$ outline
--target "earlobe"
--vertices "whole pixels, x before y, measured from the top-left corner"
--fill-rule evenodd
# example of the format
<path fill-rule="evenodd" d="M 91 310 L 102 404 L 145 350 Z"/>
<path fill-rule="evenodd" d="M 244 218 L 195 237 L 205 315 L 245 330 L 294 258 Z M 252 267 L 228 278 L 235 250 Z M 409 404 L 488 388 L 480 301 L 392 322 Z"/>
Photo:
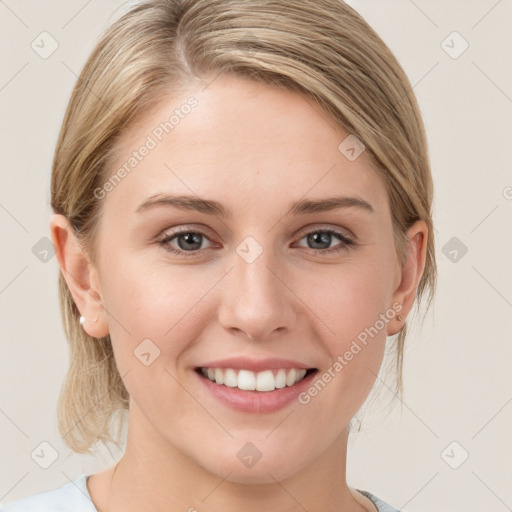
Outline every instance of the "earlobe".
<path fill-rule="evenodd" d="M 50 229 L 52 241 L 55 247 L 58 264 L 76 305 L 84 319 L 81 323 L 83 328 L 90 336 L 98 338 L 105 336 L 109 333 L 107 320 L 104 313 L 103 302 L 96 269 L 83 249 L 69 220 L 61 214 L 53 214 L 50 223 Z"/>
<path fill-rule="evenodd" d="M 397 316 L 395 321 L 388 324 L 388 336 L 394 335 L 402 329 L 407 315 L 413 307 L 416 296 L 416 292 L 425 267 L 428 235 L 428 227 L 424 220 L 418 220 L 407 230 L 407 239 L 406 256 L 405 261 L 401 268 L 399 284 L 393 294 L 392 303 L 399 303 L 403 306 L 400 311 L 400 321 Z"/>

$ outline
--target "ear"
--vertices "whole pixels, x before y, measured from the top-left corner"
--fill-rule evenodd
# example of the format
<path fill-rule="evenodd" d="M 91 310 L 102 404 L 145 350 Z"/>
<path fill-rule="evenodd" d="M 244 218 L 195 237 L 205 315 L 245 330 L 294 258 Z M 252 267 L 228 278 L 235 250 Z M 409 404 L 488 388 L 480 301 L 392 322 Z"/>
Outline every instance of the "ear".
<path fill-rule="evenodd" d="M 403 306 L 399 313 L 403 321 L 399 321 L 395 316 L 395 321 L 387 323 L 387 335 L 391 336 L 399 332 L 402 328 L 407 315 L 413 307 L 419 282 L 424 270 L 426 260 L 428 233 L 428 227 L 424 220 L 418 220 L 407 230 L 407 239 L 408 237 L 406 259 L 404 263 L 401 267 L 398 276 L 398 284 L 393 294 L 392 303 L 398 302 Z"/>
<path fill-rule="evenodd" d="M 98 338 L 106 336 L 109 332 L 107 320 L 103 306 L 103 302 L 97 269 L 92 264 L 87 254 L 82 248 L 68 219 L 60 214 L 53 214 L 50 223 L 50 229 L 52 241 L 56 249 L 56 256 L 60 269 L 80 313 L 86 319 L 82 326 L 86 333 L 93 337 Z"/>

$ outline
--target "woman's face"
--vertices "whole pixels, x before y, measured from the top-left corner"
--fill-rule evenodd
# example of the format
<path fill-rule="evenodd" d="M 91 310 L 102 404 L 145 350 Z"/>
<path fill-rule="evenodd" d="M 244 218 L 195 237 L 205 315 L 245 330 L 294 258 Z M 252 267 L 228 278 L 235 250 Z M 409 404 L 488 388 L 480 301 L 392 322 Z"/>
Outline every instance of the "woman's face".
<path fill-rule="evenodd" d="M 402 276 L 393 241 L 390 208 L 384 181 L 371 166 L 367 154 L 342 130 L 312 102 L 294 93 L 223 74 L 206 87 L 200 86 L 160 104 L 121 139 L 112 171 L 119 178 L 96 192 L 102 203 L 96 272 L 117 364 L 130 396 L 130 427 L 140 446 L 158 446 L 161 453 L 178 453 L 214 474 L 238 481 L 264 482 L 284 478 L 322 458 L 342 453 L 348 424 L 371 390 L 382 360 L 386 336 L 397 332 L 402 325 L 396 318 L 400 308 Z M 315 203 L 336 197 L 338 202 Z"/>

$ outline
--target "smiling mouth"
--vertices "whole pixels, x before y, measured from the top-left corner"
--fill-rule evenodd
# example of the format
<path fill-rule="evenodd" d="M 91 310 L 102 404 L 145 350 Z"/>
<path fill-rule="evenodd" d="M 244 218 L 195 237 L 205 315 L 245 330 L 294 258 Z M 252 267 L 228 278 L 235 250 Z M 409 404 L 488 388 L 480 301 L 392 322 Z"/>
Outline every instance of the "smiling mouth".
<path fill-rule="evenodd" d="M 305 368 L 270 369 L 259 372 L 255 372 L 244 369 L 222 368 L 214 368 L 198 367 L 195 371 L 205 378 L 215 383 L 220 386 L 235 388 L 246 391 L 250 391 L 267 392 L 293 386 L 303 380 L 310 374 L 316 372 L 317 368 L 303 369 Z"/>

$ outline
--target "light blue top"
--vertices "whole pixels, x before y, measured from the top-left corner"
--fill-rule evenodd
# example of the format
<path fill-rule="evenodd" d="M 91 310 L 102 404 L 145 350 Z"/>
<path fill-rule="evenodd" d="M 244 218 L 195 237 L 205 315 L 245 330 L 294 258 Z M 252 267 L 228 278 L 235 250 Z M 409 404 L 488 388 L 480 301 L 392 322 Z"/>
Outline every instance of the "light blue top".
<path fill-rule="evenodd" d="M 0 505 L 0 512 L 98 512 L 92 501 L 86 484 L 88 475 L 83 475 L 70 482 L 66 483 L 62 487 L 32 495 L 4 505 Z M 376 506 L 379 512 L 401 512 L 370 493 L 369 492 L 357 489 L 361 493 L 372 501 Z"/>

